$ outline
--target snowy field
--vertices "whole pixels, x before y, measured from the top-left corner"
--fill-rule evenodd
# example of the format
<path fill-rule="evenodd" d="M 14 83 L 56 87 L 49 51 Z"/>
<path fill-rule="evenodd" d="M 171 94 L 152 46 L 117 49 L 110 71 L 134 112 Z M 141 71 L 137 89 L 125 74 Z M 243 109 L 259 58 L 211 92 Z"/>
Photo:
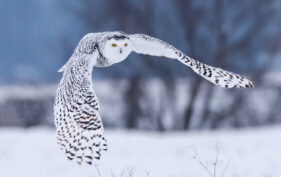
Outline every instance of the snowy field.
<path fill-rule="evenodd" d="M 226 177 L 281 177 L 281 126 L 277 127 L 270 127 L 257 129 L 208 132 L 192 132 L 162 133 L 127 131 L 107 131 L 106 133 L 109 143 L 109 151 L 105 153 L 101 162 L 97 167 L 81 166 L 66 160 L 56 143 L 54 129 L 37 128 L 25 130 L 19 129 L 10 129 L 4 128 L 0 129 L 0 177 L 99 177 L 96 168 L 98 168 L 101 177 L 125 177 L 129 176 L 142 177 L 208 177 L 207 173 L 193 158 L 196 152 L 203 163 L 207 162 L 206 165 L 215 160 L 217 145 L 219 150 L 219 156 L 217 174 L 218 177 L 228 163 L 228 167 L 224 175 Z"/>

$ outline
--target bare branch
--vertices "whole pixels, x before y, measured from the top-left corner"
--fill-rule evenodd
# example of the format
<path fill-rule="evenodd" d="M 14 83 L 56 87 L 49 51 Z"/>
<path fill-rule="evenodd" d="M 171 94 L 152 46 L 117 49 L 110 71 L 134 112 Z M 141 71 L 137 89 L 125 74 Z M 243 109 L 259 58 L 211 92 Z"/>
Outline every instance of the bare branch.
<path fill-rule="evenodd" d="M 116 176 L 112 170 L 111 171 L 111 177 L 116 177 Z"/>
<path fill-rule="evenodd" d="M 128 167 L 127 170 L 128 176 L 126 177 L 133 177 L 135 172 L 134 168 L 132 167 Z"/>
<path fill-rule="evenodd" d="M 216 177 L 214 176 L 213 175 L 211 171 L 210 171 L 206 164 L 202 162 L 202 161 L 197 153 L 198 152 L 195 152 L 193 158 L 208 174 L 212 177 Z"/>
<path fill-rule="evenodd" d="M 97 171 L 99 177 L 101 177 L 100 171 L 97 164 L 95 164 L 95 167 Z"/>
<path fill-rule="evenodd" d="M 146 171 L 146 177 L 149 177 L 150 176 L 150 172 L 148 171 Z"/>
<path fill-rule="evenodd" d="M 208 162 L 205 163 L 203 162 L 198 154 L 195 149 L 193 149 L 194 153 L 193 158 L 209 175 L 211 177 L 217 177 L 218 173 L 216 172 L 219 170 L 217 170 L 219 163 L 220 165 L 219 154 L 219 148 L 217 144 L 216 147 L 216 153 L 215 160 L 210 162 L 211 167 L 212 165 L 212 169 L 211 171 L 209 167 L 208 166 Z M 228 167 L 228 164 L 230 163 L 227 163 L 220 176 L 221 177 L 223 177 Z"/>
<path fill-rule="evenodd" d="M 221 175 L 221 177 L 223 177 L 228 168 L 229 164 L 229 163 L 228 161 Z"/>
<path fill-rule="evenodd" d="M 127 170 L 123 170 L 120 175 L 120 177 L 124 177 L 124 175 L 126 171 Z"/>

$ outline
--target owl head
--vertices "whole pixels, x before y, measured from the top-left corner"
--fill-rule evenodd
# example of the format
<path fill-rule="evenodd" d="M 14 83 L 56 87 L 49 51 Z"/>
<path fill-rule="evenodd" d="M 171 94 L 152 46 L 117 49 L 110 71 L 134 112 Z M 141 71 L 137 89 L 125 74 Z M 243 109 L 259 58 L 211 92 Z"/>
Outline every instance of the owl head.
<path fill-rule="evenodd" d="M 105 36 L 101 46 L 100 47 L 100 51 L 102 55 L 106 58 L 108 63 L 111 64 L 117 63 L 122 61 L 127 58 L 127 56 L 131 53 L 132 49 L 132 47 L 131 42 L 129 38 L 125 33 L 121 32 L 114 32 L 109 35 Z"/>

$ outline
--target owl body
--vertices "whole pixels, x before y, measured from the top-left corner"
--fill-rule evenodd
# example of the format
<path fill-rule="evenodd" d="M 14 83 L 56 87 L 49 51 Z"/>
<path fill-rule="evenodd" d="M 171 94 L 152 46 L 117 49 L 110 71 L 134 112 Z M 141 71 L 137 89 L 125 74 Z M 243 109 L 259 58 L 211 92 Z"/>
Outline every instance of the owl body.
<path fill-rule="evenodd" d="M 69 160 L 74 160 L 79 164 L 86 163 L 91 165 L 100 159 L 102 152 L 107 150 L 106 140 L 103 135 L 104 131 L 101 119 L 99 113 L 99 103 L 97 98 L 93 89 L 92 76 L 93 67 L 106 67 L 122 61 L 128 57 L 131 52 L 135 52 L 141 54 L 160 56 L 178 60 L 182 63 L 188 66 L 198 74 L 209 81 L 219 86 L 227 88 L 232 88 L 237 87 L 241 88 L 248 87 L 253 87 L 253 85 L 249 80 L 242 76 L 214 67 L 202 63 L 189 57 L 179 50 L 165 42 L 149 36 L 141 34 L 137 34 L 129 35 L 123 32 L 115 32 L 91 33 L 82 38 L 68 61 L 59 71 L 64 73 L 57 91 L 54 108 L 55 125 L 57 130 L 57 139 L 61 149 L 63 150 Z"/>

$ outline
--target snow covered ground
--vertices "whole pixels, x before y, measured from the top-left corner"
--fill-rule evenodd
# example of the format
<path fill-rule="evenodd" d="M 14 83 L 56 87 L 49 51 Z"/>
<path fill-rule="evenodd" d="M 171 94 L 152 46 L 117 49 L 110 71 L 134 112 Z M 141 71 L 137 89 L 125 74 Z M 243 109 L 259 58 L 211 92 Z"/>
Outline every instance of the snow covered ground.
<path fill-rule="evenodd" d="M 100 171 L 101 177 L 121 177 L 124 171 L 123 177 L 129 176 L 128 173 L 134 171 L 134 177 L 146 177 L 148 172 L 150 177 L 208 177 L 207 173 L 193 158 L 195 150 L 203 163 L 215 160 L 216 156 L 216 147 L 219 146 L 219 152 L 218 177 L 228 162 L 228 167 L 224 177 L 281 177 L 281 126 L 256 129 L 238 130 L 224 130 L 213 132 L 183 132 L 163 133 L 147 132 L 125 131 L 106 131 L 109 143 L 109 151 L 105 153 L 101 162 L 97 167 Z M 0 131 L 0 177 L 99 177 L 96 167 L 83 166 L 79 166 L 67 160 L 56 144 L 55 133 L 54 129 L 36 128 L 27 130 L 2 128 Z"/>

